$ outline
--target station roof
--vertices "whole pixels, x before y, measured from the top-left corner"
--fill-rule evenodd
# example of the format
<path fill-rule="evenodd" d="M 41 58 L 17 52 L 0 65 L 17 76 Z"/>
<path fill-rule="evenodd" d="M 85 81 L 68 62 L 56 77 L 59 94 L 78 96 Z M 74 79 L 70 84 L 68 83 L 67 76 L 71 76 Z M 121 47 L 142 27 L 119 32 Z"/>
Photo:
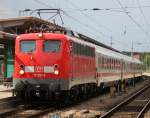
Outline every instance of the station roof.
<path fill-rule="evenodd" d="M 57 25 L 41 19 L 36 17 L 21 17 L 17 18 L 13 18 L 5 19 L 0 19 L 0 30 L 6 32 L 8 32 L 14 34 L 21 34 L 25 33 L 27 29 L 29 29 L 32 25 L 32 27 L 36 26 L 40 26 L 39 27 L 44 24 L 45 25 L 47 25 L 53 28 L 53 27 L 57 27 L 61 28 L 61 27 Z"/>
<path fill-rule="evenodd" d="M 1 31 L 0 32 L 0 43 L 5 43 L 10 40 L 14 40 L 17 35 L 15 34 L 8 33 Z"/>

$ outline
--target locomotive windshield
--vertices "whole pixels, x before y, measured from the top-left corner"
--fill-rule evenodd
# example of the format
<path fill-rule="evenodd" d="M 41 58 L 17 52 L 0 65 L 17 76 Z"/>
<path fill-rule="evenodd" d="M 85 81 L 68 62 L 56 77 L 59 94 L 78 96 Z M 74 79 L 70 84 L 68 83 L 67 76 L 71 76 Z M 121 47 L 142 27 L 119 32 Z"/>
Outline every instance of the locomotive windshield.
<path fill-rule="evenodd" d="M 34 41 L 21 41 L 21 46 L 20 44 L 21 49 L 20 47 L 21 52 L 34 52 L 36 48 L 36 42 Z"/>
<path fill-rule="evenodd" d="M 44 51 L 47 52 L 58 53 L 60 50 L 60 44 L 61 44 L 59 40 L 48 40 L 44 42 Z"/>

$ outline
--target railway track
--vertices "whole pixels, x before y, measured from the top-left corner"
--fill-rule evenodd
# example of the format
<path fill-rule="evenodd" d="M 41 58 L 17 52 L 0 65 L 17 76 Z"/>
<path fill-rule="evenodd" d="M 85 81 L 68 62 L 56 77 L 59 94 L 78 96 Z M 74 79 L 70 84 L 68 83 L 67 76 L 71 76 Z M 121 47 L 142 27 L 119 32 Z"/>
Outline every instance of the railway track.
<path fill-rule="evenodd" d="M 76 103 L 71 103 L 59 105 L 56 105 L 56 103 L 45 104 L 44 102 L 44 104 L 34 103 L 34 105 L 19 105 L 15 108 L 8 109 L 0 112 L 0 118 L 37 118 L 46 114 L 56 112 L 54 111 L 60 110 L 60 111 L 64 109 L 74 105 Z"/>
<path fill-rule="evenodd" d="M 0 111 L 4 109 L 15 107 L 19 105 L 20 104 L 22 104 L 15 98 L 17 97 L 7 97 L 9 98 L 1 99 L 0 102 Z"/>
<path fill-rule="evenodd" d="M 16 108 L 5 109 L 5 110 L 0 111 L 0 118 L 35 118 L 33 117 L 37 118 L 37 117 L 47 113 L 50 112 L 57 110 L 55 109 L 57 108 L 52 106 L 48 105 L 43 104 L 45 105 L 39 105 L 37 104 L 33 106 L 34 105 L 21 105 L 23 104 L 16 106 Z"/>
<path fill-rule="evenodd" d="M 0 118 L 36 118 L 45 114 L 49 112 L 52 112 L 56 110 L 56 108 L 52 107 L 54 108 L 50 107 L 52 108 L 46 107 L 48 108 L 44 107 L 38 107 L 36 108 L 19 108 L 13 109 L 11 110 L 0 114 Z"/>
<path fill-rule="evenodd" d="M 58 107 L 59 106 L 55 107 L 54 105 L 42 106 L 44 105 L 36 107 L 30 106 L 26 106 L 18 107 L 14 109 L 12 109 L 2 112 L 0 112 L 0 118 L 37 118 L 41 116 L 43 116 L 49 113 L 53 113 L 52 114 L 56 112 L 57 111 L 63 112 L 71 108 L 71 107 L 75 108 L 77 106 L 81 103 L 81 104 L 83 103 L 84 105 L 84 102 L 80 101 L 82 102 L 80 102 L 77 104 L 66 105 Z M 140 94 L 142 94 L 140 93 L 145 91 L 145 90 L 150 88 L 150 86 L 146 86 L 142 89 L 137 93 L 136 93 L 137 95 L 130 96 L 134 98 L 131 99 L 137 98 L 135 97 L 139 95 Z M 103 114 L 105 115 L 101 116 L 103 118 L 108 117 L 114 114 L 115 111 L 118 111 L 116 110 L 120 108 L 119 107 L 115 110 L 112 110 L 112 113 L 108 114 L 109 115 Z M 148 102 L 148 99 L 146 99 L 144 100 L 145 104 Z M 125 104 L 129 102 L 130 100 L 130 99 L 125 103 L 123 104 Z M 147 94 L 150 92 L 150 90 L 146 92 L 148 93 Z M 145 111 L 145 108 L 148 108 L 146 107 L 142 110 Z M 139 102 L 141 100 L 135 100 Z M 141 115 L 143 115 L 143 112 L 141 112 Z M 138 117 L 141 118 L 141 116 Z"/>
<path fill-rule="evenodd" d="M 71 107 L 75 106 L 76 104 L 75 102 L 73 102 L 71 103 L 59 105 L 49 104 L 51 105 L 46 105 L 38 106 L 40 105 L 34 106 L 23 106 L 19 107 L 19 105 L 17 108 L 5 111 L 0 113 L 0 118 L 37 118 L 41 116 L 43 116 L 49 113 L 53 113 L 57 111 L 62 111 Z M 83 102 L 83 100 L 82 100 L 77 103 L 78 104 L 81 102 Z"/>
<path fill-rule="evenodd" d="M 129 114 L 132 115 L 132 118 L 143 118 L 146 111 L 149 108 L 150 104 L 150 94 L 149 96 L 150 90 L 150 83 L 147 84 L 147 85 L 137 92 L 120 103 L 103 114 L 100 118 L 127 118 Z"/>

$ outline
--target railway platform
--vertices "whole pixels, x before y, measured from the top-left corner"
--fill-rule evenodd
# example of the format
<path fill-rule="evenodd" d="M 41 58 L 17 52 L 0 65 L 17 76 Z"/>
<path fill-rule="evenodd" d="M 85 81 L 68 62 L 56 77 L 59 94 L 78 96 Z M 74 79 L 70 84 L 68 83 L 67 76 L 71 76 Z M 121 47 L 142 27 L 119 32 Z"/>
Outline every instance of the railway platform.
<path fill-rule="evenodd" d="M 11 97 L 12 97 L 12 93 L 13 87 L 9 87 L 11 86 L 7 87 L 9 86 L 0 85 L 0 99 Z"/>
<path fill-rule="evenodd" d="M 144 71 L 143 76 L 147 76 L 150 77 L 150 73 L 145 72 Z"/>

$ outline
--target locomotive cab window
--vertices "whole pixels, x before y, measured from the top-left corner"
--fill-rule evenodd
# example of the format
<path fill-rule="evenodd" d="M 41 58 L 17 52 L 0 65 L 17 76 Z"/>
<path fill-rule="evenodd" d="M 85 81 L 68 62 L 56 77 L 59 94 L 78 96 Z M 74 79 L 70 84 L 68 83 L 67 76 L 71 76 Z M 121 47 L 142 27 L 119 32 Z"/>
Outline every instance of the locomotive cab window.
<path fill-rule="evenodd" d="M 21 52 L 34 52 L 36 49 L 36 41 L 21 41 L 20 46 L 20 48 Z"/>
<path fill-rule="evenodd" d="M 44 47 L 44 52 L 58 53 L 60 50 L 60 46 L 61 42 L 58 40 L 46 40 L 48 41 L 44 41 L 44 45 L 43 49 Z"/>

